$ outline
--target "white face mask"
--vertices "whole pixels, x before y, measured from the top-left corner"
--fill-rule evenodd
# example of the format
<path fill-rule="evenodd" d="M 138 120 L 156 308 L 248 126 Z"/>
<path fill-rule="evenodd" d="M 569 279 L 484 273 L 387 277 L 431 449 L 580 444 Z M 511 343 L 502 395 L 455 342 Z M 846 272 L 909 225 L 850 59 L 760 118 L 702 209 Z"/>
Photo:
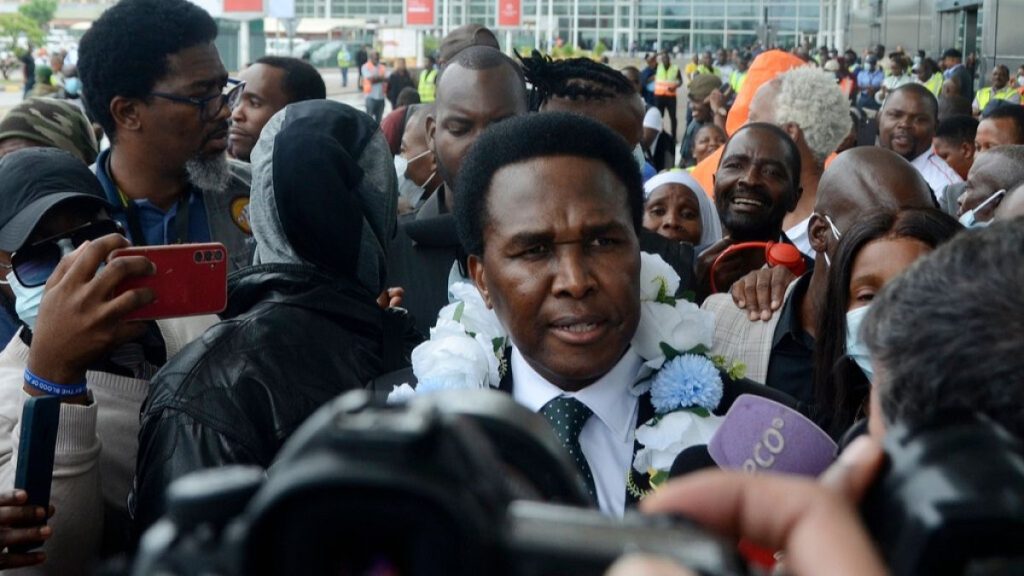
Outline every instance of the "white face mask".
<path fill-rule="evenodd" d="M 1021 75 L 1017 77 L 1017 82 L 1018 86 L 1024 86 L 1024 75 Z"/>
<path fill-rule="evenodd" d="M 646 161 L 642 146 L 638 143 L 634 148 L 632 154 L 634 159 L 642 175 Z"/>
<path fill-rule="evenodd" d="M 412 159 L 407 160 L 401 155 L 394 156 L 394 162 L 398 184 L 398 192 L 400 197 L 406 199 L 412 206 L 416 207 L 425 193 L 424 185 L 432 180 L 437 172 L 432 173 L 422 185 L 415 182 L 405 174 L 410 163 L 425 157 L 431 150 L 426 150 Z"/>
<path fill-rule="evenodd" d="M 9 284 L 15 297 L 15 310 L 17 315 L 29 328 L 34 330 L 44 293 L 45 285 L 33 287 L 24 287 L 17 278 L 12 270 L 6 277 Z"/>
<path fill-rule="evenodd" d="M 865 317 L 870 309 L 870 304 L 847 312 L 846 355 L 854 361 L 861 369 L 869 381 L 873 381 L 873 371 L 867 347 L 860 339 L 860 328 Z"/>

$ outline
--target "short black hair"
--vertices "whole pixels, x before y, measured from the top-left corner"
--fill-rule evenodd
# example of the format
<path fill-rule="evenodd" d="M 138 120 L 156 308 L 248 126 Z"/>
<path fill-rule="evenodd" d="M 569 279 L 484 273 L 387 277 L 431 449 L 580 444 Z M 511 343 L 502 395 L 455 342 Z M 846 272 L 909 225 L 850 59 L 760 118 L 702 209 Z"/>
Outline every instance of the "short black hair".
<path fill-rule="evenodd" d="M 940 138 L 955 144 L 966 142 L 973 144 L 975 141 L 976 133 L 979 121 L 971 116 L 963 115 L 956 115 L 940 121 L 935 133 L 935 138 Z"/>
<path fill-rule="evenodd" d="M 752 123 L 748 123 L 739 128 L 730 138 L 723 148 L 723 153 L 719 161 L 724 157 L 724 151 L 732 140 L 740 133 L 751 129 L 768 131 L 777 136 L 782 142 L 786 152 L 786 161 L 791 171 L 794 181 L 795 187 L 799 188 L 802 169 L 802 164 L 799 149 L 796 144 L 786 131 L 774 124 L 763 122 L 756 122 Z"/>
<path fill-rule="evenodd" d="M 640 230 L 643 212 L 643 192 L 640 171 L 625 140 L 601 123 L 580 115 L 561 112 L 545 112 L 518 116 L 493 125 L 486 130 L 472 147 L 463 162 L 455 187 L 454 215 L 459 238 L 468 255 L 481 255 L 484 250 L 483 232 L 488 218 L 487 201 L 494 175 L 503 167 L 536 158 L 556 156 L 575 156 L 602 161 L 626 188 L 628 205 L 635 228 Z"/>
<path fill-rule="evenodd" d="M 955 218 L 934 208 L 894 211 L 879 209 L 859 216 L 857 222 L 843 233 L 829 267 L 825 303 L 817 322 L 817 339 L 815 344 L 813 377 L 817 423 L 822 424 L 834 438 L 838 438 L 854 423 L 870 389 L 870 385 L 860 368 L 853 364 L 846 355 L 847 339 L 847 312 L 854 261 L 867 243 L 884 238 L 918 240 L 933 249 L 953 238 L 963 227 Z"/>
<path fill-rule="evenodd" d="M 874 382 L 886 423 L 916 427 L 941 412 L 961 410 L 984 414 L 1005 427 L 1019 439 L 1024 439 L 1024 386 L 1020 386 L 1020 376 L 1024 371 L 1024 361 L 1019 337 L 1024 331 L 1024 260 L 1024 219 L 1020 218 L 965 232 L 918 261 L 906 272 L 888 283 L 873 301 L 861 332 L 875 363 L 877 377 Z"/>
<path fill-rule="evenodd" d="M 474 45 L 466 48 L 458 52 L 451 61 L 447 62 L 436 78 L 436 85 L 440 86 L 446 70 L 456 64 L 460 67 L 471 70 L 487 70 L 501 66 L 508 66 L 516 73 L 523 87 L 523 91 L 525 96 L 525 78 L 522 70 L 516 61 L 493 47 Z"/>
<path fill-rule="evenodd" d="M 168 57 L 190 47 L 211 42 L 216 38 L 218 30 L 215 21 L 205 10 L 186 0 L 121 0 L 103 13 L 81 39 L 79 50 L 78 70 L 83 86 L 83 99 L 92 118 L 99 122 L 105 133 L 114 141 L 116 134 L 116 124 L 110 111 L 110 102 L 117 96 L 142 99 L 148 96 L 155 84 L 168 73 Z"/>
<path fill-rule="evenodd" d="M 282 88 L 288 99 L 288 104 L 301 101 L 326 98 L 326 89 L 324 80 L 318 71 L 306 61 L 297 58 L 277 56 L 266 56 L 257 60 L 254 64 L 262 64 L 283 70 Z"/>
<path fill-rule="evenodd" d="M 550 56 L 545 56 L 534 50 L 530 57 L 524 58 L 517 53 L 522 63 L 527 81 L 532 85 L 532 100 L 537 110 L 549 99 L 553 97 L 575 100 L 594 101 L 608 100 L 636 94 L 635 85 L 621 73 L 606 65 L 587 58 L 574 58 L 554 61 Z"/>
<path fill-rule="evenodd" d="M 957 94 L 948 96 L 944 96 L 938 99 L 939 105 L 939 114 L 938 119 L 940 122 L 954 116 L 971 116 L 972 112 L 972 104 L 971 100 Z"/>
<path fill-rule="evenodd" d="M 1013 123 L 1017 132 L 1015 140 L 1015 144 L 1024 144 L 1024 106 L 1013 104 L 1008 104 L 994 109 L 986 116 L 983 115 L 983 119 L 1010 119 Z"/>
<path fill-rule="evenodd" d="M 934 94 L 926 87 L 922 84 L 912 82 L 903 85 L 893 90 L 891 95 L 900 92 L 908 92 L 916 95 L 924 99 L 928 104 L 932 111 L 934 120 L 937 124 L 939 117 L 939 106 L 938 101 Z"/>

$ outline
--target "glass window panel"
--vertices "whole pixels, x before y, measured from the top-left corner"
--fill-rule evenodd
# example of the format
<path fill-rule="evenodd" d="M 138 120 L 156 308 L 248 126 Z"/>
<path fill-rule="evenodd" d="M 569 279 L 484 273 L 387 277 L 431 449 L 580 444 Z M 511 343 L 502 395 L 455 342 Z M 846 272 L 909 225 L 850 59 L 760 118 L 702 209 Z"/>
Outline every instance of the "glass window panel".
<path fill-rule="evenodd" d="M 730 2 L 727 7 L 727 13 L 730 19 L 735 18 L 758 18 L 757 8 L 755 5 L 743 3 Z"/>
<path fill-rule="evenodd" d="M 719 4 L 693 5 L 693 14 L 695 18 L 710 17 L 718 17 L 720 18 L 725 16 L 725 8 L 724 4 Z"/>
<path fill-rule="evenodd" d="M 701 30 L 694 33 L 694 47 L 696 51 L 714 50 L 722 46 L 723 42 L 723 32 L 709 32 Z"/>

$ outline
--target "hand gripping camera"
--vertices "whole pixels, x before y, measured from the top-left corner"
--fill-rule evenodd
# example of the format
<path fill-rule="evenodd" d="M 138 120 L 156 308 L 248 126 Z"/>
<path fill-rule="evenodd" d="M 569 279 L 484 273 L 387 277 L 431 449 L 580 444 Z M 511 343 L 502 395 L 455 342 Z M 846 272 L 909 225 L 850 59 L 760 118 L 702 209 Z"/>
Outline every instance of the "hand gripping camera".
<path fill-rule="evenodd" d="M 198 472 L 177 481 L 168 489 L 167 514 L 144 535 L 133 574 L 334 574 L 359 576 L 410 575 L 601 575 L 620 554 L 647 551 L 674 560 L 701 574 L 745 574 L 745 569 L 731 546 L 676 518 L 630 515 L 618 522 L 581 507 L 587 502 L 582 482 L 545 420 L 498 392 L 461 390 L 420 396 L 403 406 L 374 406 L 366 392 L 347 393 L 313 415 L 290 439 L 267 475 L 255 468 L 236 467 Z"/>

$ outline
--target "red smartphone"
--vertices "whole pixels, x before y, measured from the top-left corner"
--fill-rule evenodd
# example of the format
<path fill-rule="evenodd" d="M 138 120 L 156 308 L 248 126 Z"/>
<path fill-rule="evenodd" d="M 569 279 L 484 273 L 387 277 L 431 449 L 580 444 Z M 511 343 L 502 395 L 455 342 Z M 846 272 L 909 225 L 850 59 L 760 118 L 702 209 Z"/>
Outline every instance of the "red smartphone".
<path fill-rule="evenodd" d="M 128 279 L 118 286 L 116 294 L 138 288 L 149 288 L 154 292 L 155 300 L 125 317 L 129 320 L 148 320 L 218 313 L 224 310 L 227 300 L 227 267 L 228 255 L 225 246 L 219 243 L 203 243 L 136 247 L 120 249 L 112 253 L 111 258 L 127 256 L 145 256 L 155 265 L 155 275 Z"/>

